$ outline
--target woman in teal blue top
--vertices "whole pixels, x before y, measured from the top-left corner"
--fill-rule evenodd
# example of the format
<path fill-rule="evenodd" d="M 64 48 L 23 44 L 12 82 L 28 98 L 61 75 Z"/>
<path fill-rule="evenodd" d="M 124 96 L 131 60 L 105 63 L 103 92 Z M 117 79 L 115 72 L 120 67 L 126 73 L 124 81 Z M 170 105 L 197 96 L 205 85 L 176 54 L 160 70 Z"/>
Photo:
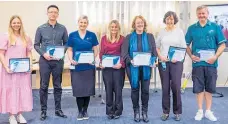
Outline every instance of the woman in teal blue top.
<path fill-rule="evenodd" d="M 98 52 L 97 45 L 98 45 L 98 41 L 96 36 L 95 33 L 91 32 L 87 30 L 86 29 L 88 25 L 88 17 L 86 16 L 81 16 L 78 21 L 79 29 L 80 30 L 70 33 L 69 38 L 67 43 L 68 49 L 67 53 L 70 61 L 72 65 L 75 65 L 75 69 L 71 70 L 71 79 L 73 94 L 76 98 L 76 100 L 78 108 L 79 113 L 77 119 L 78 120 L 88 119 L 89 118 L 87 112 L 88 104 L 89 106 L 90 96 L 96 95 L 95 94 L 95 67 L 93 63 L 87 64 L 79 64 L 74 60 L 75 52 L 78 51 L 94 51 L 94 56 L 96 57 Z"/>

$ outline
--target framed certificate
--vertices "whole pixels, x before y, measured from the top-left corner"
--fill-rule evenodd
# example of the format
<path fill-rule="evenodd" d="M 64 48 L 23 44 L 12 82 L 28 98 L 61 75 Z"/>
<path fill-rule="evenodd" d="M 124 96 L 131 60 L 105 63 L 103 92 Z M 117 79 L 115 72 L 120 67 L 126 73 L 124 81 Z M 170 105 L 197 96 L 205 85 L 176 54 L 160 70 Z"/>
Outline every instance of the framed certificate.
<path fill-rule="evenodd" d="M 47 53 L 57 59 L 63 59 L 64 57 L 65 52 L 63 51 L 65 51 L 65 47 L 63 46 L 47 46 L 46 51 Z"/>
<path fill-rule="evenodd" d="M 168 54 L 168 58 L 170 61 L 175 60 L 180 62 L 184 62 L 186 54 L 186 48 L 177 47 L 171 46 L 169 48 Z"/>
<path fill-rule="evenodd" d="M 145 52 L 133 52 L 133 61 L 135 66 L 149 66 L 154 64 L 156 60 L 157 57 L 151 56 L 151 53 Z"/>
<path fill-rule="evenodd" d="M 9 67 L 11 71 L 12 69 L 12 72 L 17 73 L 25 72 L 29 72 L 30 70 L 30 59 L 28 58 L 13 58 L 9 59 Z"/>
<path fill-rule="evenodd" d="M 210 49 L 204 50 L 197 49 L 196 52 L 196 54 L 194 54 L 200 58 L 200 61 L 206 61 L 215 55 L 215 50 L 214 49 Z"/>
<path fill-rule="evenodd" d="M 102 66 L 105 67 L 113 67 L 115 65 L 120 63 L 120 56 L 108 55 L 103 55 L 102 58 Z"/>
<path fill-rule="evenodd" d="M 92 51 L 76 51 L 74 56 L 74 60 L 78 63 L 81 64 L 85 63 L 84 64 L 86 63 L 89 64 L 94 63 L 95 59 L 94 56 L 94 52 Z"/>

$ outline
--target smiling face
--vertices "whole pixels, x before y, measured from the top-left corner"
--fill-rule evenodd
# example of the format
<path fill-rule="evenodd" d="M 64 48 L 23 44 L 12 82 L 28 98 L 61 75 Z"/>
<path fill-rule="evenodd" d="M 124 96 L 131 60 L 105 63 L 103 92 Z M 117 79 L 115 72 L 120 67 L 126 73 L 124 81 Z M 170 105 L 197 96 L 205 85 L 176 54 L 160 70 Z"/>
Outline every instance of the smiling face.
<path fill-rule="evenodd" d="M 143 23 L 145 23 L 141 18 L 137 18 L 135 21 L 135 29 L 136 31 L 140 31 L 140 32 L 144 30 L 145 24 Z"/>
<path fill-rule="evenodd" d="M 111 35 L 117 35 L 117 34 L 119 30 L 119 26 L 115 23 L 111 23 L 110 28 Z"/>
<path fill-rule="evenodd" d="M 203 9 L 198 9 L 197 12 L 197 17 L 200 22 L 206 22 L 208 18 L 208 13 L 209 15 L 208 10 L 207 8 L 201 8 Z"/>
<path fill-rule="evenodd" d="M 86 29 L 88 25 L 88 20 L 86 19 L 79 19 L 78 24 L 79 26 L 79 30 L 83 30 L 82 31 L 86 30 Z"/>
<path fill-rule="evenodd" d="M 165 19 L 166 26 L 168 27 L 172 27 L 176 24 L 174 24 L 174 19 L 173 15 L 169 16 Z"/>
<path fill-rule="evenodd" d="M 21 20 L 18 18 L 14 18 L 11 22 L 11 27 L 13 30 L 14 31 L 19 32 L 21 28 Z"/>

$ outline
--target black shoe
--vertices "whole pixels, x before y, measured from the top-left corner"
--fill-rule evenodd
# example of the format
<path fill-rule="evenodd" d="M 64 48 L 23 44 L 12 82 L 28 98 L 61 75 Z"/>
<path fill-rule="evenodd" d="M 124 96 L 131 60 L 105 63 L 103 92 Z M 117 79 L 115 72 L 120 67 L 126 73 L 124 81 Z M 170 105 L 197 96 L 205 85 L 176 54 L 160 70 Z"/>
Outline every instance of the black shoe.
<path fill-rule="evenodd" d="M 89 117 L 87 111 L 84 111 L 83 114 L 83 119 L 85 119 L 85 120 L 89 119 Z"/>
<path fill-rule="evenodd" d="M 134 121 L 136 122 L 140 122 L 140 113 L 139 112 L 135 112 L 134 115 Z"/>
<path fill-rule="evenodd" d="M 43 121 L 47 118 L 46 111 L 41 111 L 41 113 L 40 120 Z"/>
<path fill-rule="evenodd" d="M 180 121 L 181 119 L 180 114 L 175 114 L 175 118 L 174 116 L 175 120 L 176 121 Z"/>
<path fill-rule="evenodd" d="M 110 114 L 106 117 L 110 120 L 114 118 L 115 117 L 111 114 Z"/>
<path fill-rule="evenodd" d="M 163 121 L 166 121 L 168 119 L 169 115 L 170 114 L 165 114 L 163 113 L 161 117 L 162 122 Z"/>
<path fill-rule="evenodd" d="M 79 112 L 77 118 L 77 120 L 83 120 L 83 113 L 81 112 Z"/>
<path fill-rule="evenodd" d="M 144 122 L 148 123 L 149 121 L 148 117 L 147 112 L 143 112 L 142 114 L 142 118 Z"/>
<path fill-rule="evenodd" d="M 61 111 L 63 110 L 57 110 L 56 112 L 55 110 L 55 115 L 63 118 L 67 118 L 66 114 L 65 116 L 64 113 Z"/>

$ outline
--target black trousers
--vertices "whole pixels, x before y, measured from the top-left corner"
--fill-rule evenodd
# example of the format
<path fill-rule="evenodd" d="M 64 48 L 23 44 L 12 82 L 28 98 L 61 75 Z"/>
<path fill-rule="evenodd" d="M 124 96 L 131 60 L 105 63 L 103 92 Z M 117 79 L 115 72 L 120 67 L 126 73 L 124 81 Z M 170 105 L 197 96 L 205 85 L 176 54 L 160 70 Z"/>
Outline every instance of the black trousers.
<path fill-rule="evenodd" d="M 181 92 L 181 78 L 183 70 L 183 63 L 181 62 L 174 63 L 168 62 L 166 62 L 166 69 L 164 70 L 161 65 L 160 62 L 158 67 L 160 75 L 162 87 L 162 103 L 163 113 L 165 114 L 169 114 L 170 110 L 170 89 L 171 87 L 173 98 L 173 113 L 176 114 L 182 114 L 182 109 Z"/>
<path fill-rule="evenodd" d="M 61 110 L 61 101 L 62 89 L 61 85 L 62 81 L 63 63 L 64 64 L 63 60 L 57 61 L 58 60 L 53 60 L 49 61 L 42 57 L 41 56 L 39 60 L 40 74 L 40 98 L 41 110 L 46 112 L 47 108 L 48 90 L 50 78 L 50 74 L 52 73 L 52 77 L 53 77 L 52 81 L 53 81 L 54 92 L 55 106 L 55 110 Z"/>
<path fill-rule="evenodd" d="M 150 80 L 144 80 L 143 77 L 143 68 L 141 67 L 139 67 L 139 76 L 138 87 L 136 88 L 131 88 L 131 97 L 133 105 L 133 108 L 135 112 L 139 112 L 140 107 L 139 104 L 139 98 L 140 86 L 141 88 L 141 98 L 142 108 L 142 112 L 147 113 L 148 109 L 149 94 L 149 90 Z M 131 78 L 130 69 L 129 65 L 126 69 L 128 77 L 129 77 L 129 81 Z M 130 83 L 132 84 L 131 81 Z"/>
<path fill-rule="evenodd" d="M 106 68 L 102 70 L 103 80 L 105 85 L 106 95 L 106 114 L 108 115 L 113 114 L 117 115 L 121 115 L 123 110 L 122 90 L 123 89 L 124 81 L 125 70 L 122 68 L 120 69 Z"/>
<path fill-rule="evenodd" d="M 90 96 L 86 97 L 76 97 L 76 101 L 78 108 L 78 112 L 87 112 L 88 107 L 90 100 Z"/>

